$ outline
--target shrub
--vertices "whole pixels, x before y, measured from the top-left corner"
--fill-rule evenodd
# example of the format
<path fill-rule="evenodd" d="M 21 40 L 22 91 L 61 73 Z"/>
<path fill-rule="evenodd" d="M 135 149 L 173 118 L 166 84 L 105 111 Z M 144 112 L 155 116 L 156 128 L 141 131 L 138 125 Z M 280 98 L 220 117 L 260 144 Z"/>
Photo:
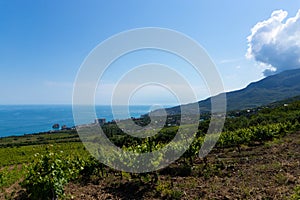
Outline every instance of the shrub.
<path fill-rule="evenodd" d="M 60 197 L 64 196 L 64 186 L 69 180 L 72 173 L 68 165 L 69 161 L 65 162 L 61 157 L 61 153 L 54 153 L 47 151 L 45 155 L 41 155 L 37 154 L 35 155 L 37 159 L 30 165 L 28 166 L 27 173 L 24 180 L 21 184 L 26 190 L 31 200 L 32 199 L 56 199 Z"/>

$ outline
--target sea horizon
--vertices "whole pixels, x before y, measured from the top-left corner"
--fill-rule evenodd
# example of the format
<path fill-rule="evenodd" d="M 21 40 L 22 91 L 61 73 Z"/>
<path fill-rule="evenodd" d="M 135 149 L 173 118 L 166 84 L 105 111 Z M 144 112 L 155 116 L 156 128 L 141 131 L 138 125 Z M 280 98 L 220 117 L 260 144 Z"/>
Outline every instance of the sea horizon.
<path fill-rule="evenodd" d="M 72 109 L 73 104 L 8 104 L 6 105 L 0 105 L 0 137 L 14 136 L 18 136 L 26 134 L 31 134 L 56 130 L 51 127 L 55 124 L 59 124 L 60 127 L 64 126 L 70 128 L 75 126 Z M 124 105 L 119 105 L 115 106 L 120 108 L 114 113 L 117 114 L 118 118 L 114 118 L 110 105 L 95 105 L 95 107 L 97 118 L 105 118 L 107 122 L 114 120 L 126 119 L 132 117 L 138 118 L 142 115 L 149 113 L 151 111 L 152 105 L 130 105 L 129 107 Z M 81 125 L 82 124 L 86 124 L 93 123 L 93 121 L 82 121 Z M 170 105 L 164 105 L 163 108 L 170 107 Z M 126 109 L 129 109 L 129 117 L 127 114 Z"/>

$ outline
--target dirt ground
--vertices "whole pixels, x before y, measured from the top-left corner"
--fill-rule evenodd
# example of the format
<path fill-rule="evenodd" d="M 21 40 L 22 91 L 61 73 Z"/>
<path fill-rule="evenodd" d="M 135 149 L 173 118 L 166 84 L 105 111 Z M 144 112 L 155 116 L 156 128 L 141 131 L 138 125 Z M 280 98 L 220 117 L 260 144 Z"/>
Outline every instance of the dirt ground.
<path fill-rule="evenodd" d="M 242 151 L 239 153 L 235 148 L 227 149 L 214 149 L 207 157 L 207 162 L 199 159 L 195 161 L 194 166 L 190 169 L 185 169 L 181 163 L 174 163 L 168 169 L 168 173 L 165 173 L 166 170 L 160 170 L 158 182 L 154 183 L 150 181 L 141 181 L 137 179 L 133 179 L 128 176 L 122 177 L 110 174 L 105 177 L 93 177 L 89 180 L 70 183 L 65 188 L 67 199 L 89 200 L 104 199 L 118 200 L 121 199 L 199 199 L 246 199 L 288 199 L 293 194 L 295 186 L 300 185 L 300 132 L 296 132 L 283 138 L 252 147 L 242 146 Z M 17 183 L 6 189 L 6 194 L 13 192 L 9 197 L 15 196 L 15 199 L 24 199 L 24 192 Z M 5 199 L 5 195 L 0 195 L 0 199 Z"/>
<path fill-rule="evenodd" d="M 257 146 L 251 147 L 242 147 L 241 153 L 237 152 L 236 149 L 214 150 L 207 158 L 209 166 L 205 168 L 202 160 L 197 160 L 190 175 L 186 176 L 174 175 L 160 175 L 158 183 L 142 183 L 136 180 L 116 177 L 108 177 L 104 179 L 98 179 L 85 184 L 76 183 L 70 183 L 66 188 L 66 192 L 71 199 L 152 199 L 253 199 L 288 199 L 294 191 L 295 186 L 300 184 L 300 132 L 297 132 L 280 139 Z M 170 168 L 175 168 L 179 165 L 174 164 Z"/>

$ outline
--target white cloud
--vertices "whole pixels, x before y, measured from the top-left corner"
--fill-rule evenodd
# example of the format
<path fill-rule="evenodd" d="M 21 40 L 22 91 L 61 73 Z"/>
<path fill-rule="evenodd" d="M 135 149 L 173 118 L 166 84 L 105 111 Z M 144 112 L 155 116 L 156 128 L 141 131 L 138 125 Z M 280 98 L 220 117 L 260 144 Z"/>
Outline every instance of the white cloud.
<path fill-rule="evenodd" d="M 264 21 L 257 23 L 251 30 L 251 35 L 247 37 L 248 43 L 248 48 L 246 56 L 248 58 L 252 58 L 265 66 L 264 75 L 269 75 L 290 69 L 300 68 L 300 8 L 295 17 L 287 18 L 288 12 L 281 10 L 277 10 L 273 12 L 270 18 Z"/>

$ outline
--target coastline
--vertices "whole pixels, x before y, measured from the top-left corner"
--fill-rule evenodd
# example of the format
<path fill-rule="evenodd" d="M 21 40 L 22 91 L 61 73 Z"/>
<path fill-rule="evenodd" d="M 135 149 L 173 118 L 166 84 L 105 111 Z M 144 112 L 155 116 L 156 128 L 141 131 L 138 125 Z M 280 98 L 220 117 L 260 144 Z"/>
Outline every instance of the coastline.
<path fill-rule="evenodd" d="M 55 124 L 65 125 L 68 127 L 75 127 L 72 110 L 72 105 L 0 105 L 0 138 L 10 136 L 21 136 L 25 134 L 34 134 L 42 132 L 47 132 L 54 131 L 51 127 Z M 97 118 L 104 118 L 108 121 L 113 121 L 113 115 L 110 106 L 104 105 L 105 106 L 97 105 L 96 108 Z M 134 117 L 139 117 L 144 114 L 149 112 L 151 105 L 135 105 L 129 107 L 130 115 Z M 93 122 L 88 121 L 81 123 L 84 124 L 94 123 Z M 124 113 L 124 119 L 126 119 L 126 115 Z"/>

